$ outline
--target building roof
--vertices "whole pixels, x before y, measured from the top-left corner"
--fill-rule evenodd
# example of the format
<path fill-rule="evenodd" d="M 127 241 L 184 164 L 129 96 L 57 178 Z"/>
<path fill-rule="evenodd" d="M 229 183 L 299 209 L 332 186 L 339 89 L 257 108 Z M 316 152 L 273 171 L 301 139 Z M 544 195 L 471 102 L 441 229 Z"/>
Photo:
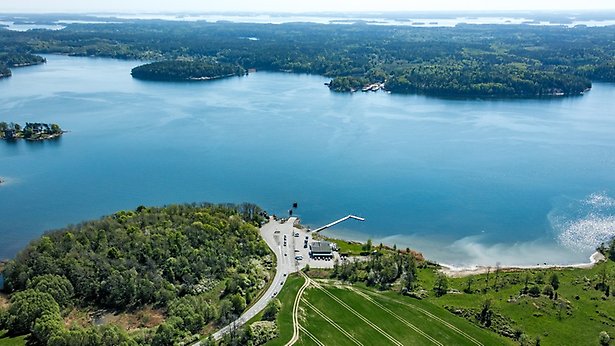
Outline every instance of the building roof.
<path fill-rule="evenodd" d="M 332 253 L 332 247 L 330 242 L 324 241 L 315 241 L 317 242 L 312 242 L 311 247 L 312 253 L 328 253 L 328 254 Z"/>

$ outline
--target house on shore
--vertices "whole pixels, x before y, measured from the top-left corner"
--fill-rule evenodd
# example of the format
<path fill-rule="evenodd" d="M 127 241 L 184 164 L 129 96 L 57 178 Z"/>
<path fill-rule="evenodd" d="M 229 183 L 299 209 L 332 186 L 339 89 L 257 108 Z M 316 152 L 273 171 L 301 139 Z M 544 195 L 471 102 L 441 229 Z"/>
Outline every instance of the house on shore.
<path fill-rule="evenodd" d="M 321 259 L 333 258 L 333 248 L 332 243 L 325 241 L 316 241 L 311 243 L 310 248 L 310 257 L 315 258 L 323 258 Z"/>

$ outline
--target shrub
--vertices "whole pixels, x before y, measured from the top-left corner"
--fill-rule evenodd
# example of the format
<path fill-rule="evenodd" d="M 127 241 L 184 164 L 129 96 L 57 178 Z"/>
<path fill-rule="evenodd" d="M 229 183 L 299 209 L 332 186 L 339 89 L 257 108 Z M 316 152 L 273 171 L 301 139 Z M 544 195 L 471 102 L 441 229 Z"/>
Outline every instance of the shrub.
<path fill-rule="evenodd" d="M 277 299 L 273 299 L 275 300 L 270 301 L 265 309 L 264 313 L 263 314 L 263 320 L 271 321 L 275 320 L 281 308 L 281 302 Z"/>
<path fill-rule="evenodd" d="M 610 341 L 610 337 L 608 333 L 605 331 L 601 331 L 599 335 L 599 339 L 600 345 L 605 346 L 609 345 Z"/>
<path fill-rule="evenodd" d="M 249 326 L 251 338 L 253 345 L 261 345 L 274 338 L 278 336 L 278 330 L 277 326 L 275 322 L 267 321 L 258 321 L 253 323 Z"/>
<path fill-rule="evenodd" d="M 539 287 L 537 286 L 533 286 L 528 290 L 528 294 L 532 297 L 539 297 L 541 293 Z"/>
<path fill-rule="evenodd" d="M 554 295 L 554 288 L 550 285 L 545 285 L 543 289 L 542 294 L 547 296 L 551 299 L 553 299 Z"/>

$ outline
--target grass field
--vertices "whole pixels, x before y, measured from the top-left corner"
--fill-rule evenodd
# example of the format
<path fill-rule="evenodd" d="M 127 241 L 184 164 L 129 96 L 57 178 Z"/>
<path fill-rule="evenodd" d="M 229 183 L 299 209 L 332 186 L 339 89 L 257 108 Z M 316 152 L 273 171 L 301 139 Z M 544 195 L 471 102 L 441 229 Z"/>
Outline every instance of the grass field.
<path fill-rule="evenodd" d="M 615 337 L 615 298 L 596 289 L 596 285 L 604 280 L 606 285 L 612 285 L 615 277 L 615 262 L 609 261 L 600 264 L 591 269 L 539 269 L 497 273 L 491 272 L 488 282 L 486 275 L 472 275 L 470 293 L 463 292 L 468 286 L 468 278 L 448 278 L 449 293 L 441 297 L 436 297 L 431 289 L 435 281 L 436 271 L 431 268 L 419 269 L 420 286 L 429 292 L 427 298 L 422 300 L 400 295 L 396 286 L 388 291 L 378 291 L 362 284 L 348 285 L 328 280 L 316 280 L 305 292 L 300 304 L 299 319 L 302 328 L 297 345 L 362 345 L 417 345 L 518 345 L 520 341 L 497 334 L 503 330 L 494 323 L 491 329 L 479 326 L 475 315 L 458 316 L 449 311 L 479 312 L 485 300 L 490 300 L 492 310 L 498 322 L 516 333 L 526 335 L 533 346 L 539 338 L 541 346 L 558 345 L 599 345 L 599 332 L 604 331 Z M 304 280 L 293 275 L 280 294 L 282 310 L 278 319 L 281 336 L 267 345 L 284 345 L 292 336 L 292 310 L 293 298 Z M 541 292 L 550 282 L 550 277 L 555 272 L 559 278 L 558 296 L 551 298 L 544 294 L 533 297 L 527 294 L 519 294 L 525 285 L 539 287 Z"/>
<path fill-rule="evenodd" d="M 480 309 L 482 303 L 487 299 L 491 300 L 492 310 L 510 320 L 511 325 L 534 339 L 539 338 L 541 346 L 558 345 L 599 345 L 599 332 L 606 331 L 611 337 L 615 337 L 615 298 L 606 296 L 604 292 L 595 289 L 596 284 L 602 281 L 602 277 L 606 274 L 606 284 L 612 286 L 615 273 L 615 262 L 609 261 L 588 269 L 530 270 L 500 274 L 496 291 L 495 284 L 495 275 L 492 271 L 487 285 L 486 275 L 473 276 L 472 294 L 447 294 L 438 298 L 432 295 L 427 300 L 436 305 L 467 309 Z M 560 282 L 557 301 L 546 296 L 534 297 L 519 294 L 525 285 L 526 274 L 529 278 L 528 287 L 537 286 L 542 290 L 549 282 L 549 277 L 556 272 Z M 426 270 L 419 273 L 423 287 L 433 287 L 434 271 Z M 449 279 L 449 288 L 461 291 L 468 286 L 468 278 Z M 483 292 L 484 287 L 489 288 Z"/>
<path fill-rule="evenodd" d="M 297 345 L 427 345 L 504 345 L 513 343 L 509 340 L 482 329 L 436 305 L 395 294 L 389 295 L 359 286 L 334 285 L 321 281 L 306 290 L 300 305 L 300 323 L 303 328 Z M 292 325 L 280 325 L 281 336 L 266 345 L 284 345 L 292 332 Z M 291 311 L 292 299 L 288 299 L 286 289 L 281 292 L 285 295 L 283 302 L 284 315 L 280 313 L 279 320 L 291 320 L 291 315 L 285 316 Z M 294 288 L 295 293 L 303 282 L 297 281 L 289 283 L 289 288 Z"/>
<path fill-rule="evenodd" d="M 5 335 L 6 331 L 0 331 L 0 346 L 23 346 L 27 345 L 25 340 L 26 336 L 12 337 L 6 337 Z"/>

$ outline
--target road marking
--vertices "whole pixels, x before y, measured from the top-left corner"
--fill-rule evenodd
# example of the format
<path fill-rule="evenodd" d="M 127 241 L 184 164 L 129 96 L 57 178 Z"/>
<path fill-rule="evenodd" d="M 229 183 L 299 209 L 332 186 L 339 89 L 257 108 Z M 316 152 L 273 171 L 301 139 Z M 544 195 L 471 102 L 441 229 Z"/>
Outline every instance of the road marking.
<path fill-rule="evenodd" d="M 481 342 L 476 339 L 462 330 L 443 319 L 433 314 L 426 310 L 408 303 L 398 301 L 383 295 L 372 292 L 367 292 L 369 294 L 391 302 L 398 303 L 416 310 L 422 313 L 439 322 L 447 327 L 452 330 L 465 337 L 470 341 L 479 346 L 484 346 Z M 362 295 L 366 294 L 365 290 L 360 292 L 356 288 L 350 288 L 354 291 Z"/>
<path fill-rule="evenodd" d="M 382 335 L 389 340 L 394 344 L 400 346 L 404 345 L 399 341 L 387 333 L 368 319 L 359 313 L 339 298 L 329 292 L 320 285 L 316 283 L 314 283 L 315 286 L 337 302 L 349 311 L 362 320 L 367 324 L 377 331 Z"/>

